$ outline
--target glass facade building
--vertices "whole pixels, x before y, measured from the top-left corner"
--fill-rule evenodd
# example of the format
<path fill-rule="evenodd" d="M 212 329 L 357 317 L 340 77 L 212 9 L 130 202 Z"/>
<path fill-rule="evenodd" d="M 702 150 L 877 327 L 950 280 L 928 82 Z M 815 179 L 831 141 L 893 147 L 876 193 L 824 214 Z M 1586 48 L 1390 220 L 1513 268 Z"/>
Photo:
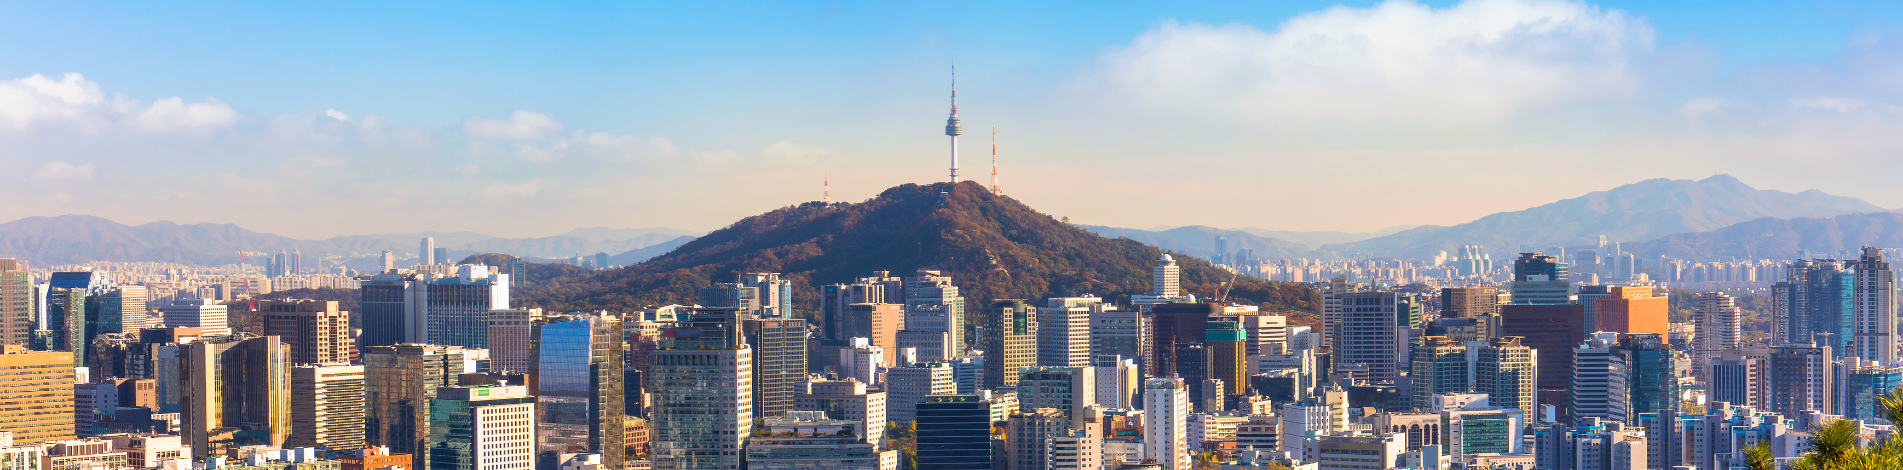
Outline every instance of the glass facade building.
<path fill-rule="evenodd" d="M 623 428 L 625 379 L 622 340 L 623 328 L 619 320 L 610 315 L 557 318 L 537 325 L 533 334 L 536 342 L 534 364 L 540 426 L 537 447 L 543 464 L 553 468 L 560 453 L 597 453 L 602 455 L 603 465 L 608 468 L 620 468 L 624 463 Z"/>
<path fill-rule="evenodd" d="M 993 468 L 991 436 L 990 402 L 976 395 L 933 395 L 917 406 L 916 470 L 989 470 Z"/>

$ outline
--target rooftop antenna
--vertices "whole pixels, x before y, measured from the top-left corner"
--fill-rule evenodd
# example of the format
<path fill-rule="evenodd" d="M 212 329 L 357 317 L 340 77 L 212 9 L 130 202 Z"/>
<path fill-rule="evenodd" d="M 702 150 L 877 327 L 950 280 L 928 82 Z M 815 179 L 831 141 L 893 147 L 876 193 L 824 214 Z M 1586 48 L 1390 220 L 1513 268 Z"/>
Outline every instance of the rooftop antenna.
<path fill-rule="evenodd" d="M 990 190 L 995 195 L 1001 195 L 1002 191 L 998 179 L 997 155 L 996 134 L 995 125 L 992 134 L 992 170 Z"/>
<path fill-rule="evenodd" d="M 823 197 L 822 202 L 825 204 L 830 205 L 831 202 L 830 197 L 829 172 L 827 172 L 823 178 Z"/>
<path fill-rule="evenodd" d="M 951 110 L 944 132 L 950 137 L 950 166 L 949 170 L 950 182 L 955 185 L 958 181 L 957 140 L 958 136 L 962 135 L 962 125 L 957 113 L 955 84 L 955 64 L 952 69 Z"/>

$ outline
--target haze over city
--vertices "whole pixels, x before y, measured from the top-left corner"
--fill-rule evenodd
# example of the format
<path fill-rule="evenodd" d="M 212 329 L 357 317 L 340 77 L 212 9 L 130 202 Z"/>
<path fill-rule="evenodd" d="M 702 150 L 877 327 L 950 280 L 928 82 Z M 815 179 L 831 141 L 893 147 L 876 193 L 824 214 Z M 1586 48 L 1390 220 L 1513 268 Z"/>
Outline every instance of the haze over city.
<path fill-rule="evenodd" d="M 227 223 L 291 237 L 468 230 L 503 237 L 548 236 L 579 227 L 670 227 L 704 232 L 762 211 L 820 198 L 824 179 L 837 201 L 860 201 L 896 184 L 939 181 L 945 167 L 942 127 L 955 62 L 965 127 L 965 175 L 987 184 L 990 130 L 997 128 L 1001 179 L 1014 198 L 1080 223 L 1137 228 L 1186 225 L 1364 232 L 1402 225 L 1450 225 L 1652 178 L 1700 179 L 1725 172 L 1761 189 L 1823 191 L 1898 208 L 1899 97 L 1898 6 L 1886 2 L 1768 3 L 1476 0 L 1464 2 L 1317 2 L 1149 4 L 932 2 L 895 5 L 819 2 L 745 6 L 687 3 L 560 5 L 431 4 L 262 5 L 235 3 L 163 5 L 7 3 L 0 10 L 0 219 L 85 213 L 133 225 L 158 220 Z"/>

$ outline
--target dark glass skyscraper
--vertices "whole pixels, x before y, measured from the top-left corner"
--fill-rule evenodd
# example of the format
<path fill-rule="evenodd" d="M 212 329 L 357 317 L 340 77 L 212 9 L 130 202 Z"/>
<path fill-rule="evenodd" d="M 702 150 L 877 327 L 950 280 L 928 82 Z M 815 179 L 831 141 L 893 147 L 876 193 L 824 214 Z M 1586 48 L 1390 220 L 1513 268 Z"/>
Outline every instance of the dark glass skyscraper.
<path fill-rule="evenodd" d="M 1625 354 L 1630 375 L 1627 381 L 1630 397 L 1628 401 L 1630 409 L 1629 416 L 1634 425 L 1639 414 L 1676 410 L 1678 405 L 1678 381 L 1675 370 L 1676 364 L 1670 344 L 1663 335 L 1653 334 L 1622 334 L 1620 348 Z"/>
<path fill-rule="evenodd" d="M 1845 343 L 1855 337 L 1853 300 L 1854 267 L 1831 259 L 1793 261 L 1786 268 L 1787 280 L 1773 285 L 1773 345 L 1809 343 L 1815 341 L 1836 351 L 1843 351 Z"/>
<path fill-rule="evenodd" d="M 624 403 L 623 329 L 620 320 L 605 314 L 600 316 L 579 316 L 553 319 L 536 325 L 533 332 L 535 377 L 539 418 L 538 439 L 538 467 L 556 468 L 560 453 L 600 453 L 605 468 L 620 468 L 624 461 L 623 429 Z"/>
<path fill-rule="evenodd" d="M 916 470 L 989 470 L 993 468 L 991 437 L 990 403 L 976 395 L 929 395 L 917 407 Z"/>

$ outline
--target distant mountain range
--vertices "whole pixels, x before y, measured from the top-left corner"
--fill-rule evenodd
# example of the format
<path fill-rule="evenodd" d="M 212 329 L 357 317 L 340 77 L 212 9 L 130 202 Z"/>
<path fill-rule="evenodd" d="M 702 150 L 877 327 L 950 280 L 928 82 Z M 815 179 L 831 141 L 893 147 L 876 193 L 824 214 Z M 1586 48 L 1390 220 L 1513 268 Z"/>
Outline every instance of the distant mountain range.
<path fill-rule="evenodd" d="M 1623 250 L 1649 257 L 1661 255 L 1684 259 L 1795 259 L 1801 249 L 1813 257 L 1833 257 L 1842 252 L 1857 253 L 1864 246 L 1895 248 L 1903 247 L 1903 214 L 1891 212 L 1840 215 L 1826 218 L 1762 218 L 1728 226 L 1714 231 L 1675 234 L 1648 241 L 1622 245 Z"/>
<path fill-rule="evenodd" d="M 1310 256 L 1311 246 L 1254 234 L 1240 230 L 1224 230 L 1206 226 L 1187 226 L 1158 231 L 1087 225 L 1076 225 L 1081 228 L 1109 238 L 1126 238 L 1168 250 L 1207 259 L 1217 254 L 1215 248 L 1215 237 L 1221 236 L 1226 238 L 1226 252 L 1232 253 L 1241 249 L 1253 249 L 1256 257 L 1263 259 L 1296 258 Z"/>
<path fill-rule="evenodd" d="M 1610 241 L 1635 242 L 1651 240 L 1674 234 L 1709 231 L 1760 218 L 1829 217 L 1844 214 L 1890 211 L 1856 198 L 1830 195 L 1816 190 L 1794 193 L 1755 189 L 1728 175 L 1717 175 L 1701 180 L 1651 179 L 1519 211 L 1496 213 L 1465 224 L 1443 227 L 1425 226 L 1362 241 L 1321 246 L 1318 251 L 1333 256 L 1389 256 L 1422 260 L 1443 251 L 1453 254 L 1461 245 L 1480 245 L 1495 257 L 1510 256 L 1524 245 L 1537 249 L 1595 243 L 1602 234 Z"/>
<path fill-rule="evenodd" d="M 666 251 L 652 248 L 664 246 L 670 248 L 691 240 L 696 233 L 666 228 L 634 229 L 585 228 L 550 237 L 507 239 L 470 232 L 340 236 L 321 240 L 303 240 L 247 230 L 233 224 L 204 223 L 183 225 L 165 221 L 129 226 L 99 217 L 80 215 L 66 215 L 50 217 L 30 217 L 0 224 L 0 256 L 26 259 L 31 265 L 72 264 L 96 261 L 146 261 L 204 265 L 237 264 L 240 251 L 251 253 L 248 263 L 260 264 L 257 254 L 273 254 L 280 250 L 300 250 L 313 265 L 317 256 L 339 256 L 348 267 L 371 270 L 382 251 L 389 250 L 401 259 L 414 259 L 422 236 L 436 237 L 438 246 L 449 249 L 453 259 L 479 252 L 497 252 L 530 258 L 551 259 L 606 252 L 621 264 L 631 264 Z"/>

